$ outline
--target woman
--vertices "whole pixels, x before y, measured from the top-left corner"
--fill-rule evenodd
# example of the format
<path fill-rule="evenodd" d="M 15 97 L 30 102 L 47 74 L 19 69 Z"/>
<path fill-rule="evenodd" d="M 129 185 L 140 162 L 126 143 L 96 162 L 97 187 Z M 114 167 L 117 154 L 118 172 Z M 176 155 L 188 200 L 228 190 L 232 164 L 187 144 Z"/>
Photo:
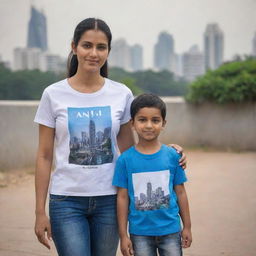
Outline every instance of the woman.
<path fill-rule="evenodd" d="M 122 84 L 107 79 L 107 60 L 111 47 L 111 31 L 105 22 L 99 19 L 89 18 L 80 22 L 76 28 L 71 46 L 72 50 L 69 57 L 68 78 L 51 85 L 46 88 L 42 96 L 34 122 L 39 123 L 39 147 L 37 156 L 35 181 L 36 193 L 36 215 L 35 232 L 40 242 L 50 249 L 49 240 L 53 239 L 59 255 L 64 256 L 85 256 L 89 255 L 100 256 L 104 255 L 115 256 L 118 243 L 118 235 L 116 217 L 116 191 L 112 184 L 113 173 L 118 151 L 122 152 L 134 144 L 134 139 L 129 123 L 130 118 L 129 109 L 133 96 L 130 90 Z M 45 205 L 49 183 L 54 150 L 55 148 L 55 170 L 51 178 L 49 207 L 50 223 L 45 210 Z"/>

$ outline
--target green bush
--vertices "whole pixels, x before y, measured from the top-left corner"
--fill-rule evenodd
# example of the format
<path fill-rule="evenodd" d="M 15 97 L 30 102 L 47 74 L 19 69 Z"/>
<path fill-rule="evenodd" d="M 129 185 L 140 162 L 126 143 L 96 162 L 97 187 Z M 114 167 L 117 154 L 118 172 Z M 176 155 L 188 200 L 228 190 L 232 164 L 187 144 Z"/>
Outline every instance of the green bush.
<path fill-rule="evenodd" d="M 208 102 L 225 103 L 252 102 L 256 102 L 256 59 L 248 59 L 243 61 L 237 61 L 224 64 L 217 69 L 213 71 L 209 70 L 204 76 L 200 77 L 196 80 L 190 85 L 188 94 L 186 96 L 186 100 L 193 103 L 200 103 L 208 101 Z"/>

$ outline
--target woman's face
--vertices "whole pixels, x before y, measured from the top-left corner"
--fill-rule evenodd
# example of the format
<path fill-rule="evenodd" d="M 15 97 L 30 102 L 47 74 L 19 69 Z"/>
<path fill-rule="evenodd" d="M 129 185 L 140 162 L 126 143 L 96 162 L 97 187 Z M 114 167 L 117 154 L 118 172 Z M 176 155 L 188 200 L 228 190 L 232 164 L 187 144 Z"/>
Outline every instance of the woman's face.
<path fill-rule="evenodd" d="M 74 45 L 74 41 L 72 44 L 73 53 L 77 55 L 78 63 L 78 69 L 80 69 L 85 72 L 100 72 L 100 69 L 104 64 L 107 59 L 109 52 L 108 41 L 107 37 L 104 32 L 103 32 L 99 30 L 87 30 L 81 37 L 79 41 L 77 46 Z"/>

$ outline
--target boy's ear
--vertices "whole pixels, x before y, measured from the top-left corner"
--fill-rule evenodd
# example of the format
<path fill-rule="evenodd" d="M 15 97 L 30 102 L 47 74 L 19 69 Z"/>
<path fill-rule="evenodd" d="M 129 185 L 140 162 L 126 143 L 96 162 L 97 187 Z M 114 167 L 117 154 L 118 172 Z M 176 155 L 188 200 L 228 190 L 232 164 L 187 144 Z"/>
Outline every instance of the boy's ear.
<path fill-rule="evenodd" d="M 134 122 L 131 118 L 130 121 L 129 121 L 132 128 L 134 128 Z"/>
<path fill-rule="evenodd" d="M 135 130 L 134 125 L 134 120 L 132 119 L 130 119 L 130 123 L 132 130 Z"/>

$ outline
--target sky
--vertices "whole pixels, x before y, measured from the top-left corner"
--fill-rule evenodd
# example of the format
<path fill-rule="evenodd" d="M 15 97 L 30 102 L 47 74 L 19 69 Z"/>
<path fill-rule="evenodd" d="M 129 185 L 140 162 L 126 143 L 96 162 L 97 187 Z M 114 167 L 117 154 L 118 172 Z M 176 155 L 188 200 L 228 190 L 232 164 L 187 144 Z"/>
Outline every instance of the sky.
<path fill-rule="evenodd" d="M 16 47 L 25 47 L 27 38 L 27 29 L 30 16 L 30 8 L 31 4 L 44 11 L 47 18 L 48 40 L 48 44 L 50 52 L 65 57 L 68 55 L 74 29 L 77 24 L 86 17 L 96 17 L 105 20 L 110 27 L 113 35 L 113 39 L 125 38 L 129 45 L 142 44 L 144 51 L 144 67 L 149 68 L 153 66 L 153 49 L 160 32 L 165 31 L 173 35 L 175 43 L 175 52 L 181 54 L 189 49 L 192 45 L 197 44 L 202 52 L 203 48 L 203 36 L 207 23 L 218 23 L 224 34 L 224 60 L 230 60 L 235 55 L 251 54 L 252 50 L 252 41 L 253 37 L 256 32 L 256 0 L 128 0 L 29 0 L 0 0 L 0 55 L 4 61 L 13 61 L 13 49 Z"/>

